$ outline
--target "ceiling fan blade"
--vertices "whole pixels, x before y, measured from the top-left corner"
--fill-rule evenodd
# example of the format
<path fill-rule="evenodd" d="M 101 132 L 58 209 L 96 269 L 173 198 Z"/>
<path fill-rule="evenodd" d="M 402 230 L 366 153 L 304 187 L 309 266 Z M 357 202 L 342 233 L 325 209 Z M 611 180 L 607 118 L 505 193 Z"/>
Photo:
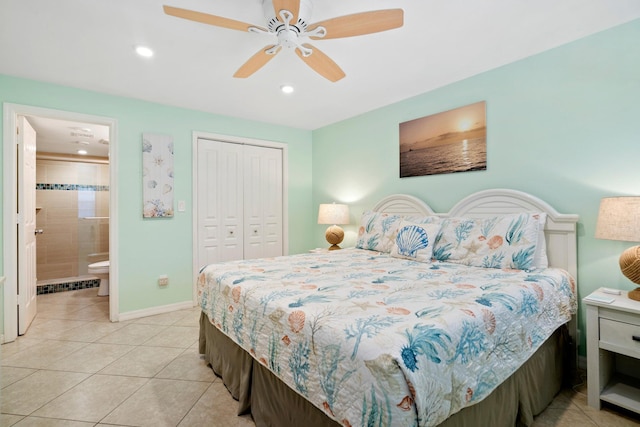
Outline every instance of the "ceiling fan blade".
<path fill-rule="evenodd" d="M 345 73 L 332 59 L 315 47 L 308 44 L 303 44 L 304 48 L 312 49 L 313 52 L 309 55 L 305 57 L 302 53 L 300 49 L 295 49 L 296 53 L 308 66 L 321 75 L 332 82 L 335 82 L 345 77 Z"/>
<path fill-rule="evenodd" d="M 273 0 L 273 4 L 275 13 L 278 20 L 282 20 L 279 14 L 280 10 L 287 10 L 292 13 L 293 17 L 290 24 L 295 24 L 298 19 L 300 4 L 300 0 Z"/>
<path fill-rule="evenodd" d="M 311 36 L 312 39 L 331 39 L 355 36 L 385 31 L 401 27 L 403 24 L 403 9 L 389 9 L 387 10 L 382 10 L 365 12 L 338 17 L 312 24 L 307 31 L 309 32 L 320 26 L 326 28 L 326 35 L 323 37 Z"/>
<path fill-rule="evenodd" d="M 268 46 L 259 51 L 250 58 L 237 70 L 233 77 L 238 78 L 246 78 L 250 76 L 256 72 L 277 55 L 281 49 L 281 47 L 273 53 L 267 53 L 267 51 L 276 47 L 278 45 L 271 45 L 273 46 Z"/>
<path fill-rule="evenodd" d="M 251 24 L 227 18 L 195 11 L 163 5 L 163 8 L 165 13 L 169 15 L 193 21 L 220 27 L 247 32 L 250 27 L 255 27 L 267 31 L 267 30 L 261 27 Z"/>

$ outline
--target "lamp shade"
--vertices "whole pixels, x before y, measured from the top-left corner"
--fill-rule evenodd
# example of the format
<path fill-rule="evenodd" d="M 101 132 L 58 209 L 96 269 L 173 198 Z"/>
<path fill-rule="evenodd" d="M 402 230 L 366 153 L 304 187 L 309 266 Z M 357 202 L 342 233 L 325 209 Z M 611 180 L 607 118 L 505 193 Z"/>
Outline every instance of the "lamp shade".
<path fill-rule="evenodd" d="M 339 204 L 333 203 L 331 204 L 320 204 L 319 207 L 318 220 L 318 224 L 332 224 L 336 225 L 341 224 L 349 224 L 349 210 L 348 206 L 344 204 Z"/>
<path fill-rule="evenodd" d="M 612 198 L 602 198 L 600 206 L 596 228 L 595 237 L 603 239 L 626 241 L 631 241 L 635 242 L 640 241 L 640 197 L 610 197 Z M 640 246 L 634 246 L 624 251 L 620 257 L 619 262 L 620 268 L 623 275 L 636 284 L 640 284 Z M 640 287 L 629 293 L 629 298 L 636 300 L 640 300 Z"/>
<path fill-rule="evenodd" d="M 596 238 L 614 240 L 640 242 L 640 197 L 609 197 L 601 200 L 597 222 L 595 236 Z"/>

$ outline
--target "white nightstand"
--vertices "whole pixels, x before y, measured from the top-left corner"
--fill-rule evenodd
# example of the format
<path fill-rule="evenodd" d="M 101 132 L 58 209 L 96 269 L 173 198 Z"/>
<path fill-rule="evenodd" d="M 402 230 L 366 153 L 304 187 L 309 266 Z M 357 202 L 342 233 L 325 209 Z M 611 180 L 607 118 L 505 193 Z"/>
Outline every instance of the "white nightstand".
<path fill-rule="evenodd" d="M 599 289 L 584 299 L 587 309 L 587 364 L 588 386 L 588 405 L 600 410 L 602 400 L 640 414 L 640 302 L 629 299 L 626 291 L 622 291 L 620 296 L 604 293 Z"/>
<path fill-rule="evenodd" d="M 329 252 L 328 248 L 317 248 L 309 250 L 310 253 L 327 253 Z"/>

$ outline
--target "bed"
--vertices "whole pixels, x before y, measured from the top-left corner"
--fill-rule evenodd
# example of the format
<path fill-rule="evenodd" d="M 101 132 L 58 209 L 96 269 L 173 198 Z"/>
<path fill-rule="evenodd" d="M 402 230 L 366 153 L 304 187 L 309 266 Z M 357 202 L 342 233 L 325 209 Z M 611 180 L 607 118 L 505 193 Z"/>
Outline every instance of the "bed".
<path fill-rule="evenodd" d="M 357 248 L 323 253 L 206 265 L 198 275 L 198 297 L 202 310 L 200 322 L 200 350 L 216 374 L 220 376 L 233 397 L 239 401 L 239 414 L 250 413 L 257 426 L 388 426 L 479 425 L 527 425 L 548 405 L 575 367 L 576 301 L 576 215 L 560 214 L 544 202 L 528 194 L 513 190 L 502 189 L 481 191 L 462 200 L 447 213 L 437 213 L 419 199 L 406 195 L 392 195 L 382 200 L 363 216 Z"/>

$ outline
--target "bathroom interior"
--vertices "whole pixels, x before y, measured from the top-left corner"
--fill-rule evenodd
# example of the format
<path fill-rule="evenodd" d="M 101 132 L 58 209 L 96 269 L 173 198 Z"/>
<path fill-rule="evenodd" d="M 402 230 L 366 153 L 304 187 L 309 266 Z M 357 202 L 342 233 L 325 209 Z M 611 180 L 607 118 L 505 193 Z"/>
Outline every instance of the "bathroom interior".
<path fill-rule="evenodd" d="M 109 126 L 29 116 L 27 120 L 36 131 L 36 259 L 37 294 L 45 294 L 91 288 L 96 288 L 97 295 L 108 298 L 109 248 Z"/>

